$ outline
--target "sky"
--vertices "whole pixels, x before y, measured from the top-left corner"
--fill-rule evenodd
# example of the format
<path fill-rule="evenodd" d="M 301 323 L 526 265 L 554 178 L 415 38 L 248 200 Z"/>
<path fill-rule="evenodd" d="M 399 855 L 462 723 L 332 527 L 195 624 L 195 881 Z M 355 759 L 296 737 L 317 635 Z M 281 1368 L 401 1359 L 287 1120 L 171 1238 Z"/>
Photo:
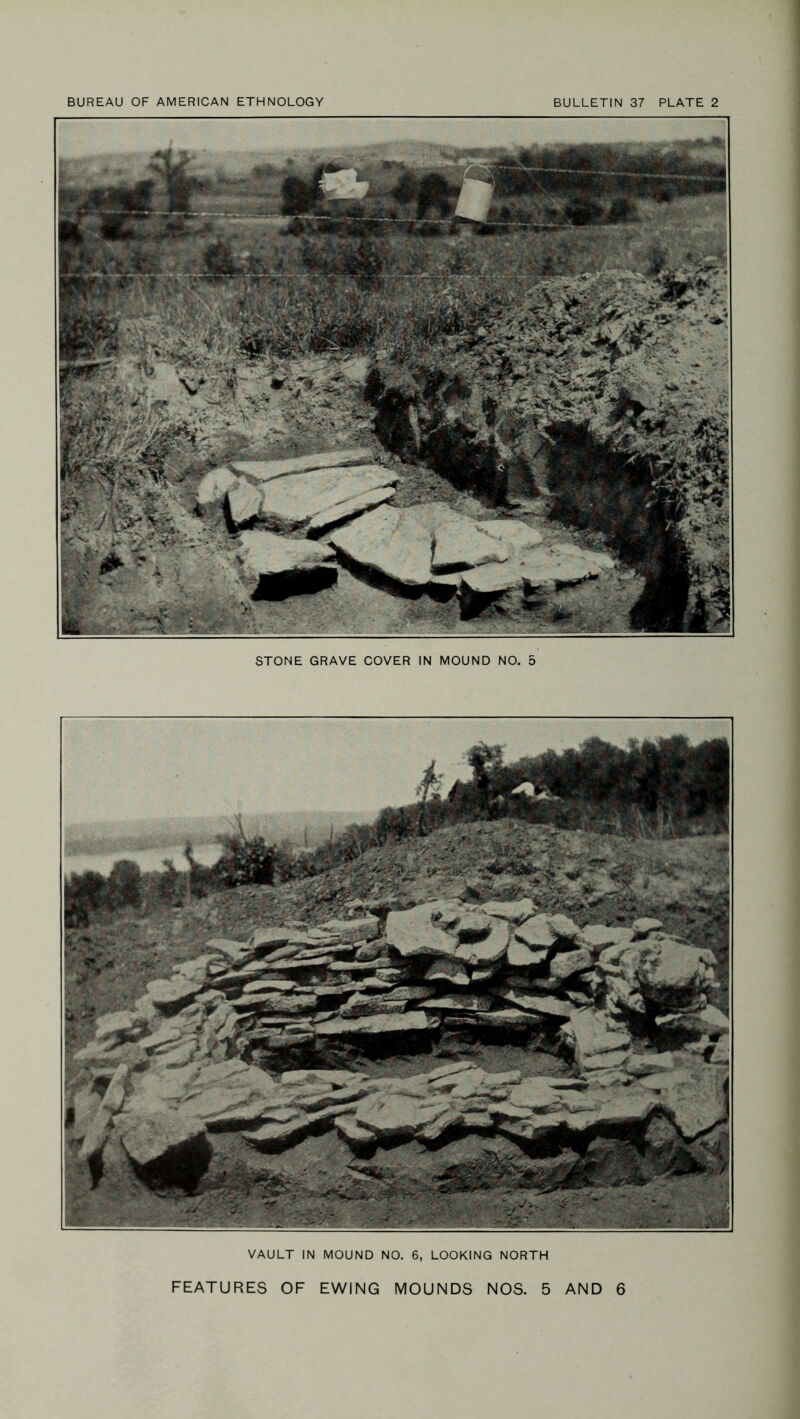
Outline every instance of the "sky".
<path fill-rule="evenodd" d="M 725 136 L 725 120 L 673 117 L 633 118 L 628 115 L 562 118 L 336 118 L 315 116 L 217 117 L 185 118 L 169 113 L 159 118 L 84 118 L 59 120 L 59 156 L 66 158 L 151 150 L 173 140 L 176 147 L 223 152 L 339 147 L 350 143 L 354 146 L 409 138 L 478 149 L 486 146 L 543 143 L 637 141 L 659 142 Z"/>
<path fill-rule="evenodd" d="M 381 807 L 414 801 L 415 788 L 432 757 L 445 779 L 445 792 L 455 778 L 471 776 L 462 754 L 477 741 L 504 745 L 506 762 L 550 748 L 574 747 L 593 735 L 624 747 L 628 740 L 683 734 L 693 743 L 728 735 L 727 720 L 604 718 L 291 718 L 206 718 L 125 718 L 65 719 L 63 743 L 63 799 L 65 824 L 170 817 L 227 816 L 239 807 L 246 814 L 311 811 L 377 812 Z"/>

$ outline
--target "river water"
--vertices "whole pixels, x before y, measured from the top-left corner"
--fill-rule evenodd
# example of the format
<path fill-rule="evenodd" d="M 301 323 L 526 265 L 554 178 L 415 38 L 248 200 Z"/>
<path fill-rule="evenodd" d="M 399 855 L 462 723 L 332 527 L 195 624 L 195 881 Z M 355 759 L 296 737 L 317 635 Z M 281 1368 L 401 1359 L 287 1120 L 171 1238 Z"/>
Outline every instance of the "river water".
<path fill-rule="evenodd" d="M 136 862 L 143 872 L 163 872 L 164 859 L 171 858 L 176 869 L 180 872 L 186 870 L 187 864 L 183 856 L 184 842 L 157 848 L 135 849 L 118 849 L 108 852 L 81 853 L 65 855 L 63 861 L 63 872 L 66 877 L 72 872 L 81 873 L 92 870 L 107 877 L 115 862 L 123 859 Z M 193 844 L 193 854 L 197 862 L 205 866 L 211 866 L 220 858 L 221 848 L 217 842 Z"/>

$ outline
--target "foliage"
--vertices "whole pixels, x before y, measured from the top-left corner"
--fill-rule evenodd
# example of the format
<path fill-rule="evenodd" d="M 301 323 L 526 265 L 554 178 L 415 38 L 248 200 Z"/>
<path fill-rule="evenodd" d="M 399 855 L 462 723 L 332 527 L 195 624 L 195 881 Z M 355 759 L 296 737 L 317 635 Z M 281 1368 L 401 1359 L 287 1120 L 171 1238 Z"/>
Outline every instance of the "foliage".
<path fill-rule="evenodd" d="M 106 883 L 106 903 L 110 911 L 123 907 L 138 907 L 141 903 L 141 870 L 138 864 L 131 860 L 123 859 L 114 863 Z"/>
<path fill-rule="evenodd" d="M 294 173 L 288 173 L 284 179 L 281 188 L 281 213 L 285 215 L 301 215 L 309 212 L 314 204 L 314 193 L 309 183 Z"/>
<path fill-rule="evenodd" d="M 409 204 L 417 199 L 419 188 L 419 180 L 414 172 L 409 170 L 403 170 L 392 190 L 392 195 L 396 202 L 403 204 Z"/>
<path fill-rule="evenodd" d="M 494 816 L 494 798 L 498 789 L 499 777 L 503 762 L 503 745 L 489 745 L 482 740 L 465 752 L 464 758 L 473 770 L 473 781 L 483 811 L 489 816 Z"/>
<path fill-rule="evenodd" d="M 418 185 L 416 216 L 418 221 L 424 220 L 430 212 L 438 212 L 440 218 L 446 218 L 450 216 L 453 208 L 451 191 L 446 179 L 440 174 L 436 172 L 427 172 Z"/>

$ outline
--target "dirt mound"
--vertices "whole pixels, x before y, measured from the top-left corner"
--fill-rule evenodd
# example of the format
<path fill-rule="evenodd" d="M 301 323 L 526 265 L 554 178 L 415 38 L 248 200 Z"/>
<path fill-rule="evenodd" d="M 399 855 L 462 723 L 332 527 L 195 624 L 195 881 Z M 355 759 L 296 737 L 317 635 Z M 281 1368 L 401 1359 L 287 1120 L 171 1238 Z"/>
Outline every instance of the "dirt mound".
<path fill-rule="evenodd" d="M 622 270 L 542 282 L 496 327 L 449 338 L 446 358 L 408 369 L 376 363 L 367 380 L 367 395 L 377 407 L 376 431 L 388 448 L 408 459 L 423 458 L 458 485 L 473 488 L 496 504 L 543 498 L 552 517 L 605 533 L 618 555 L 645 574 L 646 588 L 632 614 L 632 625 L 649 630 L 722 630 L 729 624 L 728 410 L 727 282 L 724 264 L 713 258 L 658 280 Z"/>
<path fill-rule="evenodd" d="M 65 945 L 66 1043 L 68 1055 L 82 1044 L 98 1016 L 133 996 L 142 982 L 169 971 L 176 957 L 200 953 L 211 936 L 245 938 L 257 922 L 266 926 L 288 921 L 307 923 L 364 909 L 380 914 L 464 889 L 478 900 L 510 894 L 530 897 L 538 911 L 567 910 L 580 927 L 602 917 L 609 925 L 624 924 L 638 916 L 657 914 L 668 931 L 710 947 L 717 957 L 720 986 L 712 1001 L 726 1011 L 728 994 L 728 840 L 725 836 L 659 840 L 637 840 L 505 820 L 465 824 L 364 852 L 352 862 L 308 879 L 271 887 L 243 887 L 208 896 L 181 908 L 164 908 L 145 917 L 125 912 L 106 920 L 98 918 L 88 930 L 68 930 Z"/>

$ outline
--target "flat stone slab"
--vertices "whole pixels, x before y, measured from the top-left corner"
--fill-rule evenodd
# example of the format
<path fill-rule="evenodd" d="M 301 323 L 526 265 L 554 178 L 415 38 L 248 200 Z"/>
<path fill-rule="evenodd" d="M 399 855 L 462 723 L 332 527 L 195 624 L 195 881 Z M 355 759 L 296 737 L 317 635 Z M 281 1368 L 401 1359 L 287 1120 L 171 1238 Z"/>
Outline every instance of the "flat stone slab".
<path fill-rule="evenodd" d="M 546 964 L 551 952 L 551 948 L 532 949 L 516 939 L 508 945 L 507 958 L 509 966 L 520 969 L 527 967 L 539 967 Z"/>
<path fill-rule="evenodd" d="M 270 531 L 260 530 L 249 530 L 240 534 L 239 557 L 247 573 L 255 582 L 254 591 L 258 590 L 262 585 L 278 578 L 298 578 L 325 569 L 335 570 L 335 556 L 329 548 L 317 542 L 287 538 Z"/>
<path fill-rule="evenodd" d="M 555 543 L 552 548 L 553 552 L 567 556 L 581 558 L 597 567 L 598 571 L 613 570 L 616 564 L 614 560 L 609 554 L 586 548 L 582 548 L 570 543 Z"/>
<path fill-rule="evenodd" d="M 514 935 L 514 939 L 530 949 L 537 950 L 554 946 L 558 938 L 557 933 L 552 927 L 549 915 L 539 913 L 526 919 L 522 924 L 517 926 Z"/>
<path fill-rule="evenodd" d="M 380 465 L 370 464 L 356 467 L 330 467 L 272 480 L 263 487 L 260 514 L 260 519 L 271 529 L 285 532 L 307 527 L 311 520 L 327 510 L 366 493 L 396 484 L 398 476 Z"/>
<path fill-rule="evenodd" d="M 590 950 L 581 948 L 574 950 L 557 953 L 552 957 L 549 967 L 551 977 L 560 982 L 568 979 L 572 976 L 590 968 L 594 964 Z"/>
<path fill-rule="evenodd" d="M 477 525 L 481 532 L 500 542 L 509 557 L 523 550 L 537 546 L 543 541 L 541 533 L 520 520 L 499 518 L 480 521 Z"/>
<path fill-rule="evenodd" d="M 261 510 L 262 491 L 246 478 L 240 477 L 227 490 L 225 502 L 229 521 L 234 530 L 250 526 L 257 520 Z"/>
<path fill-rule="evenodd" d="M 232 486 L 238 482 L 237 475 L 230 467 L 222 466 L 209 471 L 204 475 L 199 484 L 196 495 L 196 509 L 202 515 L 208 507 L 221 501 Z"/>
<path fill-rule="evenodd" d="M 578 945 L 586 947 L 595 953 L 613 947 L 623 947 L 628 945 L 634 940 L 634 930 L 627 928 L 612 927 L 603 925 L 590 925 L 580 929 L 578 937 Z"/>
<path fill-rule="evenodd" d="M 372 1015 L 350 1020 L 342 1019 L 338 1017 L 315 1025 L 315 1033 L 320 1036 L 379 1035 L 433 1029 L 437 1023 L 422 1011 L 409 1011 L 401 1015 L 388 1014 Z"/>
<path fill-rule="evenodd" d="M 493 998 L 489 995 L 465 992 L 464 994 L 454 994 L 431 998 L 424 1003 L 424 1011 L 440 1012 L 454 1011 L 460 1013 L 488 1013 L 494 1006 Z"/>
<path fill-rule="evenodd" d="M 314 537 L 359 515 L 390 501 L 396 493 L 396 487 L 390 484 L 364 492 L 329 507 L 312 517 L 307 526 L 306 530 L 308 537 Z"/>
<path fill-rule="evenodd" d="M 407 959 L 417 956 L 454 957 L 458 946 L 457 937 L 432 921 L 433 912 L 442 906 L 437 903 L 424 903 L 408 910 L 390 912 L 387 917 L 385 931 L 387 943 Z M 461 903 L 456 903 L 455 908 L 455 921 L 460 914 Z"/>
<path fill-rule="evenodd" d="M 358 518 L 330 535 L 329 540 L 334 547 L 355 563 L 402 585 L 412 588 L 424 588 L 431 580 L 431 562 L 435 525 L 448 510 L 445 505 L 420 505 L 404 509 L 381 507 Z"/>
<path fill-rule="evenodd" d="M 458 986 L 468 986 L 471 978 L 466 966 L 455 959 L 451 960 L 442 958 L 434 961 L 427 969 L 425 973 L 425 979 L 430 981 L 443 980 Z"/>
<path fill-rule="evenodd" d="M 673 1079 L 669 1086 L 660 1092 L 659 1097 L 665 1110 L 673 1120 L 683 1137 L 690 1140 L 707 1131 L 727 1117 L 727 1104 L 724 1071 L 705 1065 L 694 1077 Z"/>
<path fill-rule="evenodd" d="M 269 1122 L 256 1131 L 243 1134 L 244 1139 L 252 1146 L 263 1152 L 275 1153 L 294 1146 L 308 1136 L 312 1124 L 306 1115 L 300 1115 L 285 1122 L 277 1121 Z"/>
<path fill-rule="evenodd" d="M 481 904 L 480 910 L 488 915 L 498 917 L 514 925 L 518 925 L 534 914 L 534 906 L 531 898 L 524 898 L 520 900 L 511 902 L 491 901 Z"/>
<path fill-rule="evenodd" d="M 455 951 L 455 958 L 473 966 L 489 965 L 502 959 L 506 953 L 509 936 L 509 928 L 506 922 L 498 918 L 486 918 L 492 923 L 488 934 L 477 940 L 460 940 Z M 468 913 L 464 919 L 475 916 L 475 913 Z"/>
<path fill-rule="evenodd" d="M 493 996 L 520 1010 L 555 1019 L 566 1020 L 570 1019 L 575 1011 L 570 1003 L 549 996 L 505 986 L 499 986 L 490 990 Z"/>
<path fill-rule="evenodd" d="M 168 1012 L 172 1012 L 193 1001 L 199 990 L 198 985 L 188 980 L 173 980 L 158 979 L 147 983 L 147 994 L 155 1005 L 161 1010 Z"/>
<path fill-rule="evenodd" d="M 213 955 L 219 955 L 236 964 L 249 959 L 251 952 L 250 943 L 236 941 L 223 938 L 214 938 L 206 941 L 206 950 Z"/>
<path fill-rule="evenodd" d="M 374 455 L 371 448 L 362 446 L 346 449 L 336 449 L 314 454 L 274 460 L 236 460 L 231 462 L 230 466 L 236 473 L 246 474 L 260 482 L 268 482 L 275 479 L 320 469 L 335 467 L 344 467 L 372 463 Z"/>
<path fill-rule="evenodd" d="M 519 563 L 525 593 L 552 584 L 557 588 L 575 584 L 598 576 L 600 570 L 596 563 L 590 561 L 576 550 L 568 552 L 543 547 L 524 553 Z"/>
<path fill-rule="evenodd" d="M 503 562 L 509 555 L 509 550 L 495 537 L 487 536 L 479 524 L 469 517 L 451 511 L 447 516 L 443 517 L 435 533 L 431 565 L 432 573 L 441 574 L 489 563 Z"/>

